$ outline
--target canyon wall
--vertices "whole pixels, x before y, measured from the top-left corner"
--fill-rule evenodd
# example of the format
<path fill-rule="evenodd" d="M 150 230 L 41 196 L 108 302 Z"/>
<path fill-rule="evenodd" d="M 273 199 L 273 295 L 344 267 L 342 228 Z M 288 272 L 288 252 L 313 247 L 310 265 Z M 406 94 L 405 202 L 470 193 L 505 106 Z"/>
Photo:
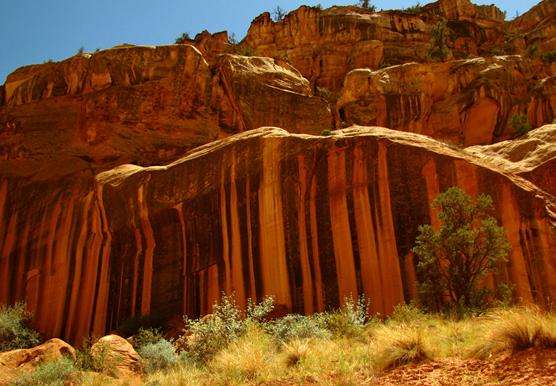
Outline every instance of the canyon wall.
<path fill-rule="evenodd" d="M 517 300 L 549 306 L 556 293 L 554 142 L 556 107 L 554 65 L 538 56 L 554 49 L 554 5 L 547 0 L 512 22 L 505 22 L 497 7 L 472 5 L 468 0 L 439 1 L 416 10 L 371 12 L 354 6 L 329 8 L 301 7 L 276 23 L 266 13 L 254 20 L 244 41 L 231 45 L 226 32 L 201 34 L 180 44 L 156 47 L 126 45 L 15 70 L 0 88 L 0 305 L 25 300 L 41 333 L 74 341 L 113 330 L 129 319 L 152 315 L 169 319 L 185 313 L 190 316 L 206 315 L 222 291 L 235 294 L 240 304 L 274 294 L 279 312 L 311 313 L 340 305 L 346 296 L 365 294 L 372 300 L 372 311 L 388 314 L 397 303 L 414 299 L 417 279 L 411 251 L 419 225 L 437 221 L 429 206 L 435 195 L 455 184 L 472 194 L 487 193 L 494 198 L 497 218 L 505 228 L 513 250 L 508 263 L 486 281 L 489 286 L 508 281 L 515 285 Z M 441 63 L 427 56 L 432 30 L 442 19 L 447 23 L 450 55 Z M 355 126 L 387 126 L 400 131 Z M 499 51 L 517 54 L 492 56 Z"/>
<path fill-rule="evenodd" d="M 556 253 L 553 198 L 523 179 L 497 171 L 484 161 L 423 136 L 384 129 L 352 127 L 327 137 L 288 134 L 283 130 L 270 128 L 251 131 L 200 147 L 170 165 L 145 167 L 126 164 L 96 175 L 94 184 L 69 183 L 51 191 L 9 185 L 13 182 L 2 180 L 0 194 L 3 225 L 7 231 L 1 241 L 2 254 L 0 303 L 26 300 L 42 332 L 74 341 L 118 327 L 122 322 L 140 315 L 157 315 L 168 319 L 185 313 L 190 316 L 206 315 L 221 292 L 234 293 L 242 307 L 248 298 L 258 299 L 273 294 L 279 311 L 311 313 L 338 306 L 349 295 L 365 294 L 371 299 L 373 312 L 390 313 L 395 305 L 415 297 L 416 275 L 411 249 L 420 224 L 436 222 L 428 206 L 438 193 L 455 184 L 472 194 L 489 193 L 494 199 L 498 219 L 505 228 L 512 247 L 510 259 L 488 283 L 513 282 L 517 300 L 547 304 L 556 294 Z M 37 197 L 35 206 L 22 205 L 9 191 Z"/>

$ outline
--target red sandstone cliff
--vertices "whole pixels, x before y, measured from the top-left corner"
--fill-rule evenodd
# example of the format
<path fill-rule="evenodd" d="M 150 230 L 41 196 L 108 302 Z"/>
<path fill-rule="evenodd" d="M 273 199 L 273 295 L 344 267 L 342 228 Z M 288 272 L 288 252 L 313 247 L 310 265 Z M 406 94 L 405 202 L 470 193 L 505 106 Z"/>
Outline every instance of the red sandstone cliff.
<path fill-rule="evenodd" d="M 555 8 L 547 0 L 509 24 L 497 8 L 471 5 L 467 0 L 440 0 L 414 14 L 398 11 L 368 12 L 356 7 L 300 8 L 276 23 L 265 13 L 253 22 L 246 38 L 238 45 L 230 44 L 226 33 L 202 33 L 188 43 L 157 47 L 124 46 L 15 70 L 0 89 L 0 304 L 26 300 L 42 333 L 72 340 L 106 332 L 132 316 L 154 314 L 171 317 L 181 313 L 205 314 L 220 291 L 235 292 L 240 302 L 272 293 L 283 311 L 314 312 L 340 303 L 345 295 L 367 293 L 376 312 L 389 313 L 395 304 L 413 298 L 416 280 L 411 250 L 418 225 L 434 221 L 428 205 L 445 188 L 456 184 L 471 193 L 488 193 L 495 199 L 497 215 L 513 245 L 511 259 L 488 284 L 509 280 L 516 286 L 516 299 L 547 304 L 556 294 L 556 256 L 554 154 L 556 125 L 547 125 L 519 138 L 510 118 L 522 114 L 533 128 L 552 122 L 556 115 L 554 66 L 527 52 L 527 45 L 537 44 L 541 53 L 553 51 Z M 426 56 L 432 27 L 445 18 L 451 33 L 447 42 L 452 54 L 443 62 L 433 62 Z M 353 125 L 387 126 L 393 129 L 352 127 L 334 132 L 334 136 L 313 136 L 324 131 Z M 491 56 L 497 46 L 516 55 Z M 261 56 L 239 56 L 248 46 Z M 452 143 L 447 145 L 415 132 Z M 454 145 L 470 146 L 459 151 Z"/>

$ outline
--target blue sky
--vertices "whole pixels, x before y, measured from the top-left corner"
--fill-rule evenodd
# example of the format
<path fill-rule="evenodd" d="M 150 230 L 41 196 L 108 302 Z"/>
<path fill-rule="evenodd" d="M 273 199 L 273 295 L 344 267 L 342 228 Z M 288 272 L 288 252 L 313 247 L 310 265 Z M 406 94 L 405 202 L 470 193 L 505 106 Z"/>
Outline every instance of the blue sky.
<path fill-rule="evenodd" d="M 225 30 L 235 33 L 239 41 L 244 36 L 252 19 L 264 11 L 273 9 L 278 5 L 287 11 L 292 10 L 303 4 L 313 5 L 320 3 L 324 8 L 335 4 L 351 4 L 356 0 L 304 0 L 206 0 L 202 1 L 182 0 L 0 0 L 0 84 L 9 73 L 23 65 L 43 62 L 48 59 L 59 60 L 72 55 L 81 47 L 92 51 L 98 48 L 107 48 L 122 43 L 145 44 L 170 44 L 183 32 L 188 32 L 193 36 L 204 29 L 214 32 Z M 493 0 L 485 1 L 475 0 L 479 4 L 495 3 L 512 17 L 518 12 L 523 13 L 539 1 L 532 0 Z M 374 4 L 379 8 L 389 9 L 406 7 L 415 4 L 415 0 L 375 0 Z"/>

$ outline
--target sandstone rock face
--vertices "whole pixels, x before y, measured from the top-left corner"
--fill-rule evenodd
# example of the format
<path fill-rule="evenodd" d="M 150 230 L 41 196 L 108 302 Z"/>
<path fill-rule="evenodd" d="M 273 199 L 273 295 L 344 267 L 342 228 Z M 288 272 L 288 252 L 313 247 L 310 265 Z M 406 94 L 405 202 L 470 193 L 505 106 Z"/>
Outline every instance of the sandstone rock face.
<path fill-rule="evenodd" d="M 374 13 L 354 6 L 329 8 L 324 10 L 314 7 L 303 6 L 287 15 L 282 21 L 272 22 L 269 13 L 264 13 L 254 20 L 242 45 L 253 47 L 258 55 L 285 58 L 315 85 L 337 92 L 341 87 L 345 74 L 353 69 L 367 67 L 375 70 L 380 66 L 399 64 L 410 61 L 429 61 L 427 54 L 430 43 L 430 31 L 434 25 L 444 19 L 448 20 L 449 36 L 448 44 L 456 58 L 488 54 L 494 46 L 504 45 L 503 13 L 494 6 L 476 6 L 465 0 L 441 0 L 422 8 L 421 12 L 415 14 L 399 11 L 386 11 Z"/>
<path fill-rule="evenodd" d="M 495 165 L 499 168 L 511 173 L 521 176 L 533 182 L 539 187 L 552 195 L 556 197 L 556 175 L 554 172 L 556 169 L 556 125 L 547 125 L 540 128 L 536 129 L 521 137 L 512 140 L 500 142 L 492 145 L 482 146 L 473 146 L 465 150 L 484 160 Z"/>
<path fill-rule="evenodd" d="M 209 313 L 220 292 L 235 293 L 241 306 L 248 297 L 258 299 L 272 293 L 280 307 L 290 311 L 310 313 L 339 305 L 346 296 L 364 293 L 373 301 L 373 311 L 389 314 L 397 303 L 414 298 L 416 279 L 411 251 L 419 224 L 436 221 L 428 206 L 436 194 L 455 184 L 472 194 L 489 193 L 495 201 L 498 219 L 505 228 L 513 249 L 509 261 L 489 283 L 509 281 L 515 285 L 517 298 L 543 304 L 556 294 L 554 207 L 551 197 L 524 179 L 496 169 L 468 152 L 457 151 L 425 136 L 377 128 L 371 129 L 352 127 L 329 137 L 294 135 L 279 129 L 258 129 L 201 147 L 169 165 L 147 167 L 124 165 L 97 175 L 93 186 L 68 185 L 39 199 L 43 209 L 8 207 L 8 232 L 3 241 L 2 299 L 26 299 L 36 313 L 41 331 L 77 340 L 93 332 L 99 334 L 134 316 L 156 314 L 169 318 L 182 313 L 194 316 Z M 19 224 L 38 210 L 43 218 L 39 231 Z M 13 192 L 10 181 L 3 182 L 3 192 Z M 36 231 L 40 242 L 28 236 Z"/>
<path fill-rule="evenodd" d="M 517 300 L 547 305 L 556 295 L 554 124 L 517 138 L 514 117 L 523 118 L 534 128 L 553 121 L 556 114 L 554 67 L 527 51 L 527 44 L 542 43 L 541 53 L 552 50 L 554 6 L 547 0 L 513 22 L 505 23 L 497 7 L 473 5 L 466 0 L 441 0 L 413 13 L 394 11 L 372 13 L 357 7 L 300 8 L 276 23 L 265 13 L 254 21 L 244 42 L 231 46 L 226 33 L 202 33 L 183 44 L 158 47 L 123 46 L 54 63 L 25 67 L 14 72 L 0 88 L 0 305 L 25 300 L 41 333 L 77 342 L 88 336 L 102 336 L 130 318 L 154 314 L 172 320 L 184 313 L 192 317 L 207 314 L 222 291 L 236 294 L 239 304 L 273 294 L 281 311 L 312 313 L 339 305 L 347 295 L 367 294 L 375 312 L 388 314 L 396 304 L 413 299 L 417 280 L 412 252 L 418 225 L 437 221 L 428 206 L 437 194 L 455 184 L 472 194 L 489 193 L 496 203 L 496 214 L 513 246 L 509 262 L 487 281 L 491 286 L 508 281 L 515 285 Z M 427 56 L 431 29 L 443 19 L 447 19 L 449 61 L 433 64 Z M 137 359 L 120 337 L 105 338 L 112 345 L 135 366 Z M 351 125 L 387 126 L 400 131 L 352 126 L 325 136 L 308 135 Z M 522 55 L 491 56 L 497 48 Z M 250 50 L 269 57 L 230 54 Z M 452 143 L 447 145 L 419 134 L 424 134 Z M 452 144 L 471 146 L 458 151 Z M 455 60 L 470 55 L 488 57 Z"/>
<path fill-rule="evenodd" d="M 454 143 L 469 145 L 490 143 L 515 136 L 515 128 L 511 127 L 512 116 L 521 115 L 538 124 L 551 123 L 556 115 L 555 79 L 542 71 L 544 67 L 533 64 L 519 56 L 488 57 L 429 64 L 409 63 L 374 71 L 367 69 L 354 70 L 347 75 L 337 105 L 339 116 L 344 124 L 380 125 L 399 130 L 420 133 Z M 532 88 L 537 92 L 531 93 Z"/>
<path fill-rule="evenodd" d="M 52 361 L 65 357 L 75 360 L 76 355 L 73 347 L 61 340 L 54 338 L 38 346 L 31 348 L 14 350 L 0 353 L 0 384 L 7 384 L 21 372 L 32 371 L 41 363 Z"/>
<path fill-rule="evenodd" d="M 272 59 L 225 57 L 214 70 L 215 76 L 198 50 L 187 44 L 159 47 L 125 47 L 74 57 L 62 62 L 26 67 L 9 75 L 5 85 L 4 107 L 0 107 L 0 160 L 9 174 L 40 174 L 46 179 L 81 170 L 104 168 L 128 162 L 146 165 L 171 160 L 186 150 L 230 133 L 266 125 L 284 125 L 295 131 L 320 132 L 333 126 L 329 105 L 319 97 L 313 97 L 305 79 L 287 64 L 278 64 Z"/>
<path fill-rule="evenodd" d="M 91 354 L 96 361 L 102 365 L 104 372 L 113 377 L 123 379 L 129 379 L 138 378 L 142 371 L 141 359 L 130 343 L 125 339 L 116 335 L 109 335 L 101 338 L 91 347 Z"/>

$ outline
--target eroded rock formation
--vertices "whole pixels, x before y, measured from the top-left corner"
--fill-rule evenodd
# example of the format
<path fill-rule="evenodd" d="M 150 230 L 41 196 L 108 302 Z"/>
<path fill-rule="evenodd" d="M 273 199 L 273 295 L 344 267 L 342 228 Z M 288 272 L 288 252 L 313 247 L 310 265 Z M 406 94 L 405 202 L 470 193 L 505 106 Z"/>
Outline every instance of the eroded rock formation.
<path fill-rule="evenodd" d="M 495 199 L 496 214 L 513 246 L 510 259 L 486 285 L 509 281 L 515 285 L 517 300 L 545 305 L 556 295 L 556 262 L 554 152 L 554 124 L 516 138 L 525 129 L 553 122 L 556 108 L 554 66 L 527 51 L 527 45 L 538 43 L 543 54 L 552 51 L 554 6 L 547 0 L 511 23 L 504 22 L 498 8 L 471 5 L 467 0 L 442 0 L 411 13 L 397 11 L 369 12 L 356 7 L 300 8 L 276 23 L 265 13 L 254 21 L 246 38 L 239 45 L 229 44 L 227 33 L 202 33 L 186 43 L 159 47 L 121 46 L 59 62 L 25 67 L 14 72 L 0 88 L 0 305 L 25 300 L 41 333 L 77 342 L 89 335 L 103 335 L 130 318 L 149 315 L 168 317 L 206 315 L 222 291 L 236 294 L 239 304 L 273 294 L 280 310 L 310 313 L 339 305 L 346 296 L 369 295 L 374 312 L 389 313 L 396 304 L 414 298 L 416 281 L 412 249 L 418 225 L 436 221 L 428 206 L 436 194 L 455 184 L 472 194 L 487 193 Z M 433 63 L 427 55 L 432 28 L 445 18 L 450 33 L 446 41 L 451 52 L 446 62 Z M 331 129 L 355 124 L 388 126 L 401 131 L 355 126 L 328 134 Z M 520 55 L 491 56 L 497 46 Z M 234 55 L 249 50 L 270 57 Z M 449 145 L 416 133 L 424 134 L 453 143 Z M 459 150 L 452 145 L 482 145 Z"/>
<path fill-rule="evenodd" d="M 453 143 L 466 145 L 487 144 L 515 136 L 517 128 L 511 127 L 513 116 L 524 115 L 529 120 L 539 125 L 552 122 L 556 109 L 555 88 L 556 80 L 544 71 L 542 65 L 524 59 L 520 56 L 498 56 L 500 57 L 468 59 L 430 64 L 409 63 L 374 71 L 367 69 L 354 70 L 347 75 L 337 104 L 340 120 L 345 124 L 379 125 L 399 130 L 421 133 Z"/>
<path fill-rule="evenodd" d="M 397 303 L 413 298 L 416 280 L 411 250 L 419 224 L 435 221 L 428 207 L 434 196 L 449 186 L 458 185 L 473 194 L 484 192 L 494 197 L 498 217 L 506 230 L 513 248 L 510 261 L 491 282 L 510 281 L 515 284 L 517 298 L 544 303 L 556 293 L 554 262 L 555 250 L 552 199 L 526 180 L 487 168 L 479 159 L 422 136 L 379 128 L 369 129 L 353 127 L 326 138 L 291 134 L 279 129 L 259 129 L 200 147 L 172 164 L 146 168 L 127 164 L 97 175 L 94 185 L 84 188 L 72 184 L 38 200 L 43 209 L 16 206 L 10 200 L 3 206 L 8 232 L 3 241 L 2 287 L 0 302 L 26 299 L 42 331 L 77 341 L 91 331 L 99 335 L 133 316 L 154 314 L 170 317 L 183 312 L 192 315 L 206 314 L 221 292 L 235 293 L 241 306 L 249 296 L 255 300 L 271 293 L 282 310 L 310 313 L 339 305 L 346 296 L 364 293 L 373 300 L 373 312 L 389 313 Z M 40 213 L 39 229 L 28 220 Z M 2 192 L 17 191 L 5 180 Z"/>

